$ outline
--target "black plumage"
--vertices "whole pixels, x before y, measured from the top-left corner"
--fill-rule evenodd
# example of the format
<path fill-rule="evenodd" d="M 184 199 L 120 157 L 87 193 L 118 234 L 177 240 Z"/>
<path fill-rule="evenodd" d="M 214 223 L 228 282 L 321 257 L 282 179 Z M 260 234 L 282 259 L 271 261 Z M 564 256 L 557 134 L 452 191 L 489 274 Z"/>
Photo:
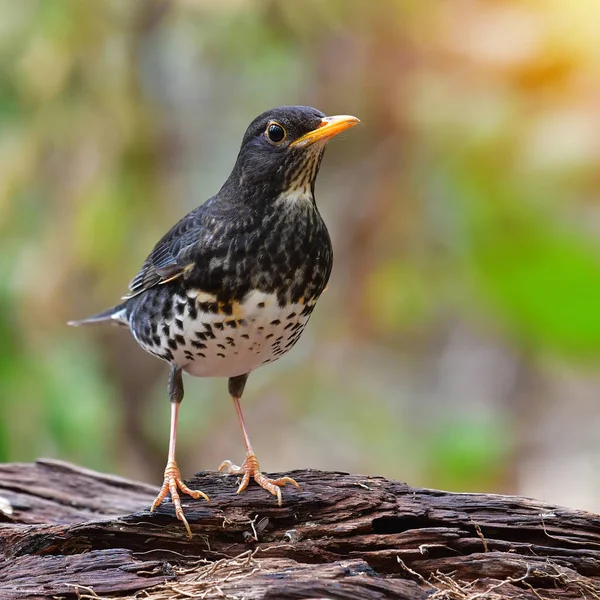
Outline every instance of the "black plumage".
<path fill-rule="evenodd" d="M 221 301 L 240 300 L 253 287 L 284 293 L 282 287 L 303 266 L 314 267 L 308 278 L 314 279 L 315 291 L 328 279 L 331 268 L 332 254 L 328 233 L 314 202 L 288 206 L 283 211 L 274 205 L 285 191 L 293 192 L 306 185 L 314 198 L 314 184 L 325 146 L 309 153 L 303 147 L 291 151 L 288 147 L 269 144 L 264 135 L 267 124 L 272 121 L 280 122 L 287 130 L 289 140 L 296 139 L 318 127 L 325 115 L 309 107 L 284 107 L 264 113 L 255 119 L 248 128 L 232 173 L 216 195 L 181 219 L 157 244 L 130 285 L 130 296 L 134 296 L 156 285 L 182 274 L 187 267 L 186 282 L 205 291 L 215 293 Z"/>
<path fill-rule="evenodd" d="M 178 515 L 190 531 L 182 511 L 178 489 L 195 497 L 203 494 L 188 489 L 182 481 L 175 460 L 175 445 L 178 408 L 183 396 L 182 370 L 197 376 L 228 376 L 245 440 L 246 459 L 240 468 L 226 461 L 229 471 L 244 475 L 239 491 L 247 486 L 250 476 L 281 500 L 279 486 L 295 482 L 289 478 L 272 481 L 261 473 L 246 432 L 239 402 L 247 377 L 254 368 L 277 359 L 296 343 L 329 279 L 333 262 L 333 253 L 329 235 L 314 200 L 314 188 L 327 140 L 359 121 L 350 116 L 328 117 L 311 107 L 291 106 L 267 111 L 255 119 L 246 130 L 233 171 L 218 193 L 179 221 L 156 245 L 130 284 L 128 294 L 119 305 L 95 316 L 72 324 L 111 321 L 127 325 L 142 348 L 171 363 L 169 392 L 172 403 L 171 442 L 164 484 L 153 508 L 170 492 Z"/>

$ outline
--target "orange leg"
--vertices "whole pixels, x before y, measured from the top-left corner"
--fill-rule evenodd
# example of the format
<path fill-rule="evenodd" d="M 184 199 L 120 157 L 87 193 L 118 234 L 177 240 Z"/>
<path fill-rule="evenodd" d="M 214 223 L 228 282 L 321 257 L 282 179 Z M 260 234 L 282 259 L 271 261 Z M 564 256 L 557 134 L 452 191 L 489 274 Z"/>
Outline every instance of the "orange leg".
<path fill-rule="evenodd" d="M 190 538 L 192 537 L 191 530 L 182 508 L 179 492 L 187 494 L 196 499 L 202 497 L 209 502 L 208 496 L 202 492 L 196 490 L 192 490 L 186 486 L 181 477 L 180 471 L 177 465 L 175 456 L 177 429 L 178 414 L 180 402 L 171 401 L 171 414 L 170 437 L 168 459 L 164 474 L 164 481 L 158 495 L 151 506 L 151 512 L 155 510 L 166 496 L 170 493 L 175 509 L 176 516 L 184 525 Z"/>
<path fill-rule="evenodd" d="M 259 464 L 253 449 L 249 438 L 240 404 L 240 398 L 236 396 L 232 396 L 244 439 L 246 451 L 246 457 L 241 466 L 234 465 L 231 461 L 227 460 L 221 463 L 219 467 L 219 472 L 224 470 L 229 474 L 242 475 L 242 479 L 237 491 L 238 494 L 247 488 L 251 477 L 254 479 L 257 484 L 277 497 L 279 506 L 282 506 L 282 497 L 280 488 L 287 483 L 300 487 L 296 481 L 289 477 L 284 477 L 277 479 L 272 479 L 265 476 L 260 470 Z"/>

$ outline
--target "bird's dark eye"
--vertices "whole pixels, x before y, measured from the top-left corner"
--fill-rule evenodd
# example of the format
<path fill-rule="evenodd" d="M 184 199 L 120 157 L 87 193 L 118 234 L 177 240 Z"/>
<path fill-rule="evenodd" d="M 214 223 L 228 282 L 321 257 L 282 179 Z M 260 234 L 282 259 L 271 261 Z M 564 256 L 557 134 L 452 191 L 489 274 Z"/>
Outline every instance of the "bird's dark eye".
<path fill-rule="evenodd" d="M 285 139 L 286 135 L 286 131 L 282 126 L 277 123 L 270 123 L 267 128 L 266 134 L 269 140 L 274 143 L 280 143 Z"/>

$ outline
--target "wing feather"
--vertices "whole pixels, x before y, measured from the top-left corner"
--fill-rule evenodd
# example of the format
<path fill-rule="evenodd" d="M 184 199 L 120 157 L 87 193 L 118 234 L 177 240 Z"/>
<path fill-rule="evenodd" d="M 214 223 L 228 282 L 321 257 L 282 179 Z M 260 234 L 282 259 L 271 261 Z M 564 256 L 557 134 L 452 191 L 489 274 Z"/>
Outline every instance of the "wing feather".
<path fill-rule="evenodd" d="M 167 282 L 177 278 L 183 274 L 187 264 L 186 258 L 189 254 L 189 249 L 201 239 L 205 230 L 201 217 L 201 206 L 184 217 L 163 236 L 146 259 L 137 275 L 130 281 L 128 294 L 122 298 L 126 299 L 131 298 L 153 287 Z"/>

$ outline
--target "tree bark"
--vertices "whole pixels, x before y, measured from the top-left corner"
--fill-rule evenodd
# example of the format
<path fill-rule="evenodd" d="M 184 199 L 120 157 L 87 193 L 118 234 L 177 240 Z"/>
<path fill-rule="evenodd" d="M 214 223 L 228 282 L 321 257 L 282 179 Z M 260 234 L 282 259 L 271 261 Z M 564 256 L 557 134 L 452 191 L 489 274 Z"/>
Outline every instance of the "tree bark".
<path fill-rule="evenodd" d="M 255 484 L 236 496 L 236 478 L 203 471 L 188 481 L 189 487 L 207 492 L 212 502 L 184 498 L 184 509 L 194 535 L 190 541 L 167 500 L 153 514 L 147 510 L 158 488 L 91 471 L 57 461 L 42 460 L 32 464 L 0 464 L 0 599 L 7 600 L 30 598 L 147 598 L 154 600 L 197 598 L 243 598 L 247 600 L 336 599 L 401 599 L 600 598 L 600 516 L 521 497 L 480 494 L 464 494 L 414 488 L 384 478 L 307 470 L 290 473 L 301 485 L 301 490 L 285 487 L 283 506 Z"/>

